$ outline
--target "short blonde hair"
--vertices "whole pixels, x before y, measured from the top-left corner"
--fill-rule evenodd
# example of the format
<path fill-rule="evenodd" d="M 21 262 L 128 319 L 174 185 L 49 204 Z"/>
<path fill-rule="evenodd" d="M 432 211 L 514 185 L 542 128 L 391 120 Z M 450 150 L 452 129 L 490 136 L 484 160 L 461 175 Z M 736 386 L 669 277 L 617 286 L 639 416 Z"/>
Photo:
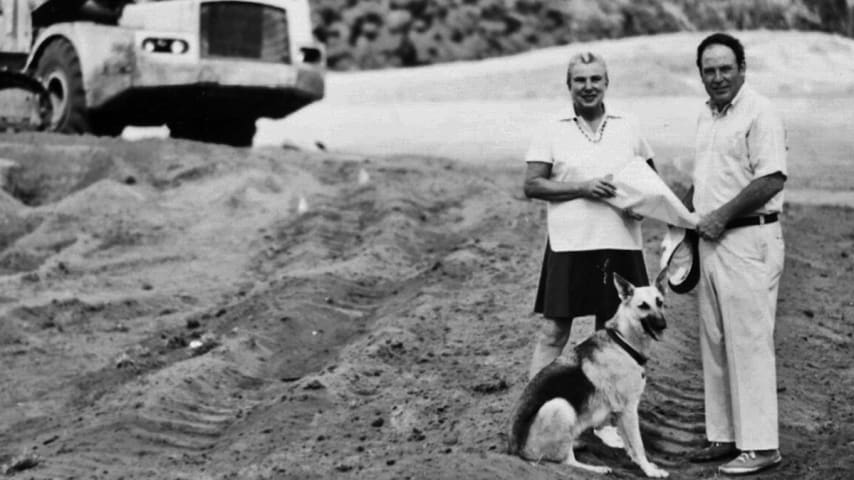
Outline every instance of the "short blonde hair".
<path fill-rule="evenodd" d="M 571 85 L 572 75 L 572 69 L 579 64 L 584 64 L 601 63 L 605 70 L 605 79 L 608 83 L 608 73 L 607 65 L 603 57 L 592 52 L 588 51 L 575 54 L 570 59 L 567 66 L 566 81 L 567 85 Z"/>

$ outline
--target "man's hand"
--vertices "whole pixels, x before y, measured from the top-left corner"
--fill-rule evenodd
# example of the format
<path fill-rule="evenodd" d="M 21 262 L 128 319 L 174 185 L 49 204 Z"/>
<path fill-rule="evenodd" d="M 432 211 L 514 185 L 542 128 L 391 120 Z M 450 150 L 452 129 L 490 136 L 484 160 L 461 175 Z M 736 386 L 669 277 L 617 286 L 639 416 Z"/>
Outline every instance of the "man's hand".
<path fill-rule="evenodd" d="M 582 189 L 585 197 L 594 199 L 609 198 L 615 196 L 616 192 L 616 188 L 610 181 L 610 175 L 603 178 L 590 180 L 582 184 Z"/>
<path fill-rule="evenodd" d="M 636 213 L 631 209 L 626 209 L 622 211 L 624 215 L 625 215 L 631 219 L 637 221 L 641 221 L 645 218 L 641 215 Z"/>
<path fill-rule="evenodd" d="M 697 227 L 697 231 L 700 237 L 707 240 L 714 241 L 718 240 L 724 233 L 728 218 L 719 211 L 721 210 L 716 210 L 701 218 L 701 219 Z"/>

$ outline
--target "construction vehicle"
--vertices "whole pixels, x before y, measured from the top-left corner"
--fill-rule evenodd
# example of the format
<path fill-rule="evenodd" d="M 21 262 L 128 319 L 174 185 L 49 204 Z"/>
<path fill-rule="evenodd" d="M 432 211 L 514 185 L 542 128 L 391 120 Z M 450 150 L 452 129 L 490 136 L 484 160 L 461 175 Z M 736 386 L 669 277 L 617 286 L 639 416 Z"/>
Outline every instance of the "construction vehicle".
<path fill-rule="evenodd" d="M 313 38 L 308 0 L 158 0 L 0 0 L 0 68 L 0 128 L 117 135 L 128 125 L 148 126 L 167 125 L 173 137 L 243 146 L 251 144 L 258 117 L 280 118 L 324 97 L 325 51 Z"/>

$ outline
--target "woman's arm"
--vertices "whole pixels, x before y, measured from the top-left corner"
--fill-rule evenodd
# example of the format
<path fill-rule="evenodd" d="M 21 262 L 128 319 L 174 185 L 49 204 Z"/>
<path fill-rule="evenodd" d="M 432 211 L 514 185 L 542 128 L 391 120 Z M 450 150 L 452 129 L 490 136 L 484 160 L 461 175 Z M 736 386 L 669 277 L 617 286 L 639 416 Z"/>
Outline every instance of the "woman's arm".
<path fill-rule="evenodd" d="M 524 192 L 527 197 L 549 201 L 566 201 L 578 198 L 585 198 L 596 199 L 614 197 L 617 188 L 604 178 L 580 182 L 555 181 L 550 179 L 552 165 L 545 162 L 528 162 L 524 185 Z"/>

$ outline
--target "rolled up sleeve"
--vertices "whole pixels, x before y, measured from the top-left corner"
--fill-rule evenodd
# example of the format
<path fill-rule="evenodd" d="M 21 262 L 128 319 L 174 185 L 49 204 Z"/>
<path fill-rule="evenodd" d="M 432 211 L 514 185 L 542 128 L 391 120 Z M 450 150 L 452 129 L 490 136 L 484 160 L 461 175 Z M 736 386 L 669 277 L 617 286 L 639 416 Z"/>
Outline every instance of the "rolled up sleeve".
<path fill-rule="evenodd" d="M 749 162 L 754 174 L 754 178 L 758 178 L 779 172 L 788 177 L 786 159 L 788 150 L 785 127 L 779 115 L 770 106 L 761 110 L 751 126 L 747 139 L 749 151 Z"/>

